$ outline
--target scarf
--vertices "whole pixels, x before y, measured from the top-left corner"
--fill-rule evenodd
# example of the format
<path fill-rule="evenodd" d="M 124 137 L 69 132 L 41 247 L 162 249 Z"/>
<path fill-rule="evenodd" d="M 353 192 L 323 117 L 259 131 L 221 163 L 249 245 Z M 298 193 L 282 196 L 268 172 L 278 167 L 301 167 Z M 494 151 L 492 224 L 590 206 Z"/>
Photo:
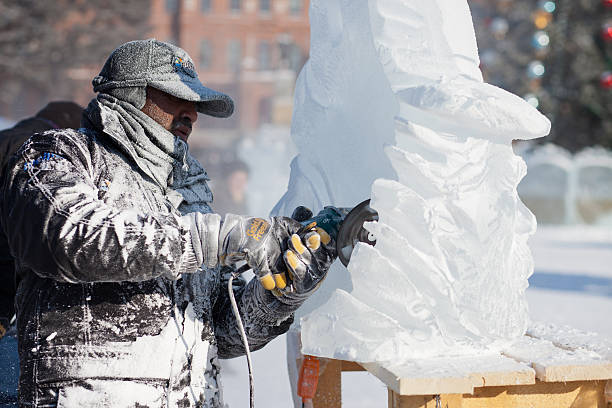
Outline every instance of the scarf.
<path fill-rule="evenodd" d="M 171 204 L 183 214 L 190 212 L 211 212 L 209 205 L 213 198 L 207 183 L 209 178 L 204 168 L 188 151 L 188 145 L 179 138 L 175 136 L 133 105 L 106 94 L 100 94 L 89 103 L 84 112 L 84 127 L 91 127 L 110 137 L 122 152 L 132 159 L 141 170 L 155 181 L 164 191 Z"/>

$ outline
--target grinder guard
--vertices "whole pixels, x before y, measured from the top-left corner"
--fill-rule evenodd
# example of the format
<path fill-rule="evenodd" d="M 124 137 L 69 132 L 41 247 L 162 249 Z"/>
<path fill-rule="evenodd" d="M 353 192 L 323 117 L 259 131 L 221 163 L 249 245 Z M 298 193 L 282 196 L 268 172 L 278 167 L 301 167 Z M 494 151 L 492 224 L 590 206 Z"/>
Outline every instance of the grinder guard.
<path fill-rule="evenodd" d="M 352 252 L 358 242 L 362 242 L 374 246 L 376 242 L 376 238 L 363 227 L 364 223 L 370 221 L 378 221 L 379 217 L 378 212 L 370 207 L 370 199 L 367 199 L 356 206 L 346 215 L 340 227 L 336 240 L 336 247 L 339 259 L 346 267 L 350 260 Z"/>

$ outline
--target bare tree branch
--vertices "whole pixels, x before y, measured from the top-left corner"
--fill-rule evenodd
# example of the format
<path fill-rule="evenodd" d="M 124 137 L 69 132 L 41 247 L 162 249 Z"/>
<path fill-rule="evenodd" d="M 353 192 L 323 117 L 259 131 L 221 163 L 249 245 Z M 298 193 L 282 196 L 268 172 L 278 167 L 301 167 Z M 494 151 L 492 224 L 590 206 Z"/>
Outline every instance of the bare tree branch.
<path fill-rule="evenodd" d="M 25 89 L 32 89 L 43 98 L 70 95 L 70 90 L 74 85 L 68 74 L 72 70 L 88 66 L 100 66 L 113 49 L 125 41 L 143 38 L 149 30 L 150 0 L 58 0 L 52 1 L 30 0 L 3 0 L 0 4 L 0 47 L 2 54 L 0 61 L 0 106 L 15 103 L 15 99 L 20 97 Z"/>

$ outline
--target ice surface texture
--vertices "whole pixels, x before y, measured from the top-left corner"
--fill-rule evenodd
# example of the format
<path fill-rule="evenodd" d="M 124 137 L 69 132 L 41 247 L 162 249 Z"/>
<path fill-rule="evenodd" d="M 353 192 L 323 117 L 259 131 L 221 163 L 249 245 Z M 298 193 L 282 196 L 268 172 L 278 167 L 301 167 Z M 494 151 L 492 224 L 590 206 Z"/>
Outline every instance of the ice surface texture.
<path fill-rule="evenodd" d="M 299 202 L 351 206 L 371 194 L 373 207 L 379 211 L 380 221 L 366 226 L 377 238 L 376 247 L 358 246 L 348 267 L 350 280 L 318 303 L 309 305 L 309 312 L 302 320 L 303 353 L 361 361 L 380 361 L 468 352 L 525 334 L 528 319 L 525 291 L 534 264 L 526 241 L 535 229 L 535 219 L 519 199 L 515 188 L 526 172 L 525 162 L 512 152 L 512 139 L 530 139 L 546 135 L 550 129 L 549 121 L 519 97 L 482 82 L 471 15 L 466 0 L 312 0 L 311 5 L 311 58 L 298 78 L 292 133 L 300 153 L 292 168 L 292 181 L 308 187 L 292 186 L 276 209 L 287 211 Z"/>

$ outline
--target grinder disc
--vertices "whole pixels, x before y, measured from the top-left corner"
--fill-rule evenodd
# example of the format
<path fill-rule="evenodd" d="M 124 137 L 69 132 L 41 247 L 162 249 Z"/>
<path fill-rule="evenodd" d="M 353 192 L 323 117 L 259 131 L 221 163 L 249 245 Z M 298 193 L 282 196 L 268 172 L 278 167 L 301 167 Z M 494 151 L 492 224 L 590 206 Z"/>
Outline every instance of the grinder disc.
<path fill-rule="evenodd" d="M 373 246 L 376 242 L 376 238 L 362 226 L 366 221 L 378 221 L 378 212 L 370 207 L 370 199 L 367 199 L 356 206 L 347 214 L 340 228 L 337 236 L 336 245 L 338 256 L 343 265 L 347 266 L 350 260 L 352 252 L 359 241 Z"/>

